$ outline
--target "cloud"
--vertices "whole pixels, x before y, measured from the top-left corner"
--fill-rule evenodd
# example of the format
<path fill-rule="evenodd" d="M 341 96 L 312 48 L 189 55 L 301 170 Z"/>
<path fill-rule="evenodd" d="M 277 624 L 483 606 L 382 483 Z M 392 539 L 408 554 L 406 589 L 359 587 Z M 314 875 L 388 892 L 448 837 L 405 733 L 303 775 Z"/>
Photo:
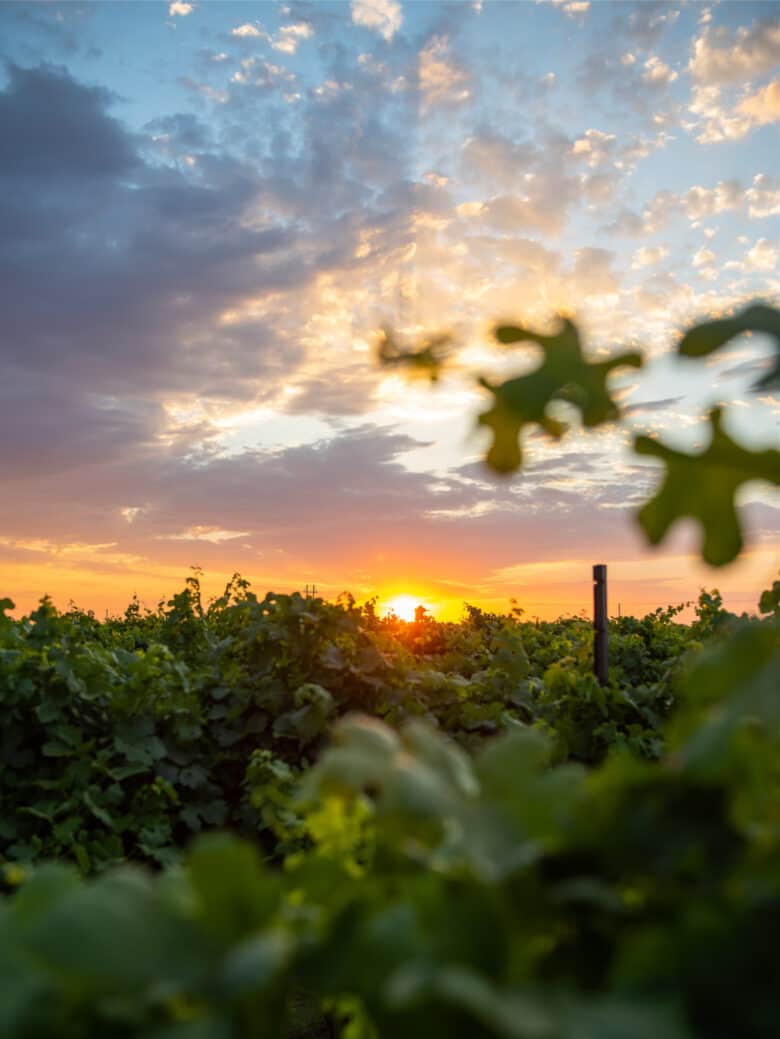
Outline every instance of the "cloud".
<path fill-rule="evenodd" d="M 310 23 L 302 21 L 295 23 L 291 23 L 281 27 L 280 32 L 283 35 L 291 36 L 306 39 L 313 37 L 314 31 Z"/>
<path fill-rule="evenodd" d="M 262 30 L 252 23 L 244 23 L 230 30 L 232 36 L 246 39 L 251 38 L 257 38 L 267 36 Z"/>
<path fill-rule="evenodd" d="M 233 73 L 230 80 L 231 84 L 238 84 L 251 86 L 256 92 L 273 93 L 275 87 L 280 83 L 295 83 L 296 76 L 284 67 L 255 56 L 242 59 L 240 63 L 240 69 Z"/>
<path fill-rule="evenodd" d="M 746 97 L 737 105 L 737 111 L 747 117 L 752 125 L 760 126 L 780 120 L 780 80 L 774 80 L 753 94 Z"/>
<path fill-rule="evenodd" d="M 351 0 L 351 16 L 354 24 L 376 31 L 389 43 L 400 29 L 403 23 L 403 15 L 401 5 L 395 0 Z"/>
<path fill-rule="evenodd" d="M 466 138 L 461 151 L 460 169 L 464 180 L 479 186 L 484 193 L 482 202 L 463 212 L 498 230 L 513 232 L 532 229 L 543 233 L 556 234 L 564 224 L 569 208 L 582 198 L 582 182 L 569 161 L 573 142 L 563 135 L 551 132 L 541 135 L 535 140 L 513 140 L 494 130 L 484 129 Z"/>
<path fill-rule="evenodd" d="M 654 55 L 647 59 L 644 64 L 644 70 L 642 74 L 642 79 L 647 83 L 668 85 L 677 79 L 678 73 L 674 71 L 658 57 Z"/>
<path fill-rule="evenodd" d="M 780 178 L 774 178 L 762 173 L 754 175 L 752 186 L 744 193 L 748 203 L 748 215 L 752 218 L 760 219 L 772 216 L 780 215 Z"/>
<path fill-rule="evenodd" d="M 687 69 L 695 82 L 702 85 L 742 84 L 776 68 L 780 60 L 780 18 L 769 16 L 756 21 L 749 27 L 743 26 L 732 32 L 728 27 L 707 25 L 701 35 L 693 41 L 692 55 Z"/>
<path fill-rule="evenodd" d="M 295 54 L 301 42 L 312 38 L 314 34 L 314 28 L 309 20 L 290 23 L 279 28 L 279 32 L 274 36 L 270 34 L 258 23 L 244 23 L 231 30 L 231 35 L 247 44 L 252 41 L 261 40 L 279 52 L 291 55 Z"/>
<path fill-rule="evenodd" d="M 50 452 L 56 455 L 71 443 L 78 454 L 85 452 L 82 429 L 92 431 L 102 445 L 114 442 L 107 429 L 140 441 L 148 434 L 131 399 L 158 401 L 179 392 L 215 398 L 254 398 L 259 378 L 285 366 L 287 378 L 303 353 L 270 318 L 248 316 L 238 325 L 224 325 L 220 316 L 243 299 L 304 287 L 311 277 L 305 263 L 290 257 L 296 246 L 295 232 L 279 224 L 250 225 L 246 217 L 261 188 L 254 168 L 195 149 L 208 143 L 197 121 L 186 118 L 158 123 L 172 155 L 197 151 L 193 168 L 146 163 L 141 156 L 142 137 L 130 134 L 107 111 L 112 97 L 105 91 L 80 85 L 63 71 L 46 66 L 30 70 L 10 67 L 8 87 L 0 93 L 0 302 L 3 315 L 4 381 L 30 409 L 37 392 L 47 413 L 49 397 L 61 396 Z M 13 442 L 29 440 L 23 420 L 11 427 Z M 159 404 L 149 406 L 158 423 Z"/>
<path fill-rule="evenodd" d="M 355 417 L 373 403 L 381 376 L 369 356 L 355 356 L 358 338 L 395 315 L 400 258 L 410 246 L 410 218 L 421 207 L 439 205 L 436 187 L 412 184 L 403 134 L 415 112 L 412 98 L 386 96 L 384 82 L 367 69 L 354 71 L 360 102 L 348 91 L 304 100 L 293 141 L 280 118 L 273 136 L 242 131 L 237 143 L 251 155 L 249 162 L 229 153 L 213 118 L 182 112 L 156 117 L 138 133 L 130 133 L 113 114 L 110 92 L 82 85 L 63 70 L 47 67 L 11 70 L 0 100 L 0 303 L 3 314 L 4 409 L 7 456 L 41 475 L 136 456 L 150 461 L 172 443 L 183 456 L 210 457 L 220 441 L 222 416 L 262 405 L 274 412 Z M 258 91 L 259 59 L 248 56 L 247 84 L 234 84 L 224 119 L 243 120 L 240 91 Z M 271 103 L 282 104 L 283 77 L 274 75 L 262 90 Z M 116 508 L 140 508 L 149 495 L 123 496 Z M 39 412 L 45 416 L 31 433 L 28 416 Z M 219 523 L 219 529 L 244 530 L 245 524 Z M 197 418 L 180 419 L 192 408 Z"/>
<path fill-rule="evenodd" d="M 735 210 L 741 206 L 743 199 L 743 189 L 741 183 L 735 179 L 725 181 L 721 181 L 713 188 L 705 188 L 698 185 L 692 186 L 683 197 L 682 202 L 683 210 L 690 220 L 697 221 L 721 212 Z"/>
<path fill-rule="evenodd" d="M 615 219 L 603 227 L 604 232 L 610 235 L 615 235 L 631 237 L 637 237 L 645 233 L 645 224 L 641 216 L 624 205 L 619 211 Z"/>
<path fill-rule="evenodd" d="M 576 67 L 576 80 L 581 89 L 593 97 L 607 96 L 615 107 L 613 116 L 630 110 L 642 119 L 640 124 L 653 131 L 668 130 L 679 123 L 681 107 L 669 88 L 678 79 L 678 73 L 657 55 L 650 55 L 644 60 L 631 50 L 623 50 L 630 23 L 624 18 L 614 18 L 607 42 L 600 39 L 596 44 L 587 49 Z M 643 3 L 642 8 L 651 6 Z"/>
<path fill-rule="evenodd" d="M 582 156 L 592 168 L 598 167 L 611 159 L 616 147 L 617 139 L 616 134 L 608 134 L 595 129 L 588 129 L 585 134 L 575 141 L 571 151 L 572 156 Z"/>
<path fill-rule="evenodd" d="M 418 74 L 423 112 L 437 105 L 459 105 L 470 98 L 469 79 L 465 71 L 449 54 L 449 42 L 446 36 L 434 36 L 419 53 L 419 65 Z"/>
<path fill-rule="evenodd" d="M 102 56 L 102 50 L 90 41 L 88 30 L 96 12 L 94 6 L 78 4 L 2 4 L 0 8 L 0 18 L 4 48 L 4 57 L 12 57 L 15 32 L 20 30 L 25 37 L 30 36 L 40 48 L 34 47 L 24 55 L 26 59 L 32 51 L 37 55 L 43 53 L 50 60 L 53 52 L 69 58 L 77 54 L 92 59 Z M 16 60 L 21 60 L 17 53 Z"/>
<path fill-rule="evenodd" d="M 745 269 L 755 271 L 771 271 L 776 269 L 778 260 L 778 248 L 774 246 L 765 238 L 759 238 L 745 255 Z"/>
<path fill-rule="evenodd" d="M 584 134 L 575 140 L 570 153 L 573 159 L 584 159 L 592 169 L 609 166 L 622 173 L 631 173 L 641 160 L 667 145 L 669 138 L 665 131 L 661 131 L 652 136 L 642 135 L 624 135 L 610 134 L 594 129 L 588 129 Z"/>
<path fill-rule="evenodd" d="M 780 180 L 763 173 L 754 175 L 752 186 L 747 189 L 739 179 L 720 181 L 713 187 L 694 185 L 682 194 L 665 189 L 658 191 L 644 210 L 642 220 L 643 230 L 647 233 L 655 233 L 663 229 L 675 215 L 684 215 L 695 227 L 702 221 L 724 212 L 746 212 L 751 219 L 763 219 L 780 213 Z M 626 227 L 622 233 L 628 233 L 636 229 L 633 214 L 625 215 Z"/>
<path fill-rule="evenodd" d="M 589 0 L 549 0 L 553 5 L 560 8 L 569 18 L 583 18 L 590 8 L 590 4 Z"/>
<path fill-rule="evenodd" d="M 656 265 L 669 255 L 669 250 L 666 246 L 660 245 L 650 247 L 642 247 L 635 252 L 632 258 L 632 269 L 638 269 L 647 266 Z"/>
<path fill-rule="evenodd" d="M 628 23 L 626 27 L 626 34 L 632 42 L 642 48 L 650 48 L 658 43 L 666 29 L 677 22 L 680 14 L 679 9 L 672 8 L 666 0 L 645 0 L 640 4 L 636 5 L 628 16 Z"/>
<path fill-rule="evenodd" d="M 592 209 L 612 202 L 617 193 L 620 179 L 617 173 L 598 173 L 587 176 L 581 179 L 581 183 L 584 196 Z"/>
<path fill-rule="evenodd" d="M 716 259 L 715 253 L 705 247 L 701 247 L 694 255 L 691 262 L 694 267 L 698 268 L 711 266 Z"/>
<path fill-rule="evenodd" d="M 64 69 L 48 65 L 27 69 L 11 63 L 7 67 L 7 83 L 0 95 L 0 177 L 11 179 L 24 191 L 27 177 L 56 191 L 61 184 L 105 182 L 131 172 L 137 164 L 132 138 L 105 111 L 113 99 L 112 93 L 102 87 L 86 87 L 76 83 Z"/>
<path fill-rule="evenodd" d="M 0 474 L 6 482 L 26 471 L 36 473 L 36 479 L 44 481 L 56 473 L 70 473 L 79 468 L 108 464 L 119 456 L 140 458 L 153 453 L 156 441 L 166 427 L 166 415 L 161 404 L 141 398 L 126 398 L 122 400 L 83 389 L 63 371 L 48 371 L 13 363 L 6 356 L 3 381 L 0 385 L 0 409 L 7 427 L 6 448 L 0 457 Z"/>
<path fill-rule="evenodd" d="M 522 480 L 498 483 L 484 468 L 442 475 L 433 486 L 430 474 L 409 469 L 403 459 L 420 442 L 400 434 L 362 426 L 318 443 L 272 451 L 248 451 L 230 458 L 215 457 L 196 464 L 167 450 L 142 460 L 120 453 L 110 467 L 85 465 L 67 475 L 54 471 L 46 481 L 13 481 L 13 508 L 7 495 L 0 504 L 5 572 L 33 557 L 39 574 L 55 575 L 55 567 L 68 565 L 71 589 L 80 575 L 110 578 L 115 595 L 123 595 L 129 578 L 155 589 L 164 581 L 168 586 L 193 563 L 227 575 L 237 569 L 266 585 L 296 587 L 313 578 L 332 595 L 346 588 L 366 595 L 390 581 L 425 580 L 444 589 L 453 579 L 452 560 L 458 558 L 457 579 L 477 595 L 492 570 L 568 557 L 573 537 L 584 556 L 605 550 L 603 508 L 610 507 L 608 534 L 610 561 L 631 557 L 634 537 L 629 514 L 618 521 L 613 505 L 626 505 L 625 472 L 597 456 L 569 451 L 555 458 L 538 456 Z M 54 496 L 64 504 L 55 515 L 45 506 Z M 100 517 L 101 539 L 85 533 L 93 528 Z M 317 539 L 310 539 L 312 515 L 316 515 Z M 639 481 L 632 475 L 633 494 Z"/>
<path fill-rule="evenodd" d="M 602 248 L 586 247 L 576 251 L 571 274 L 577 287 L 578 292 L 591 296 L 608 295 L 614 293 L 618 290 L 618 281 L 612 267 L 617 258 L 614 252 Z"/>
<path fill-rule="evenodd" d="M 170 17 L 179 16 L 184 17 L 190 14 L 194 10 L 194 6 L 192 3 L 184 2 L 181 0 L 174 0 L 169 5 L 168 11 Z"/>
<path fill-rule="evenodd" d="M 705 246 L 701 246 L 692 257 L 691 264 L 696 270 L 699 278 L 705 281 L 715 281 L 719 275 L 719 271 L 715 264 L 717 259 L 715 254 Z"/>
<path fill-rule="evenodd" d="M 244 531 L 225 530 L 215 526 L 201 526 L 192 526 L 180 532 L 166 535 L 158 535 L 158 540 L 185 541 L 204 541 L 215 544 L 248 537 L 250 532 Z M 124 509 L 123 513 L 137 510 L 128 510 Z"/>
<path fill-rule="evenodd" d="M 150 137 L 154 150 L 172 160 L 177 160 L 187 153 L 209 151 L 214 145 L 213 129 L 204 121 L 193 113 L 178 113 L 171 115 L 158 117 L 145 124 L 142 131 Z"/>
<path fill-rule="evenodd" d="M 780 81 L 772 81 L 752 94 L 746 95 L 737 103 L 724 101 L 722 88 L 718 86 L 694 86 L 689 109 L 695 120 L 685 128 L 695 130 L 697 139 L 700 143 L 708 144 L 740 139 L 756 128 L 780 120 Z"/>
<path fill-rule="evenodd" d="M 296 53 L 299 45 L 302 40 L 310 39 L 313 35 L 313 30 L 310 24 L 306 22 L 300 22 L 286 25 L 281 28 L 278 36 L 271 41 L 272 47 L 280 52 L 292 55 Z"/>

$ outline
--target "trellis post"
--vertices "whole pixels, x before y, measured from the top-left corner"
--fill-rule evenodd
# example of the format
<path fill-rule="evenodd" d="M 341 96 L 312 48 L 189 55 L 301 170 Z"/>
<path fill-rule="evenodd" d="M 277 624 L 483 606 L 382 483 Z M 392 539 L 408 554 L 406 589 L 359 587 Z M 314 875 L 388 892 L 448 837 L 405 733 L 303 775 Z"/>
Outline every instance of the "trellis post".
<path fill-rule="evenodd" d="M 608 632 L 607 609 L 607 566 L 603 564 L 595 564 L 593 568 L 594 596 L 594 672 L 600 684 L 604 686 L 608 684 Z"/>

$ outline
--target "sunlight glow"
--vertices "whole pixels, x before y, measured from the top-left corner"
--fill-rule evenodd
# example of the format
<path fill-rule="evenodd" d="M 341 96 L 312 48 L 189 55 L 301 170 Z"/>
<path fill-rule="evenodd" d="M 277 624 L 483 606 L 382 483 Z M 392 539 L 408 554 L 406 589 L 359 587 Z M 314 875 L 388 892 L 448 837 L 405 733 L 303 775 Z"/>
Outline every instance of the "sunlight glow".
<path fill-rule="evenodd" d="M 382 611 L 383 616 L 394 614 L 399 618 L 407 622 L 413 622 L 415 618 L 415 611 L 418 606 L 424 606 L 427 611 L 432 613 L 431 607 L 430 603 L 424 601 L 420 598 L 409 594 L 398 594 L 385 601 Z"/>

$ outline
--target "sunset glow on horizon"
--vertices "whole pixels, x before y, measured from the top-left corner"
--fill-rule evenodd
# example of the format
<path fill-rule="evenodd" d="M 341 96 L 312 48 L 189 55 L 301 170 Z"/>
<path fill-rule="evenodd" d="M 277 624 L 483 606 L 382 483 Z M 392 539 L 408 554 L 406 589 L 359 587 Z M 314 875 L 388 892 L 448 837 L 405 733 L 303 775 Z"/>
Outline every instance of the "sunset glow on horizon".
<path fill-rule="evenodd" d="M 393 615 L 406 622 L 414 622 L 417 608 L 422 606 L 430 616 L 436 617 L 438 611 L 433 608 L 430 603 L 424 602 L 422 597 L 404 593 L 395 595 L 381 603 L 381 615 L 387 617 Z"/>
<path fill-rule="evenodd" d="M 44 594 L 102 615 L 121 613 L 135 594 L 149 609 L 180 591 L 193 565 L 202 568 L 204 596 L 219 595 L 235 571 L 248 578 L 256 595 L 315 587 L 330 601 L 345 592 L 408 621 L 420 603 L 438 620 L 458 620 L 465 604 L 544 619 L 591 610 L 593 562 L 609 564 L 610 610 L 643 614 L 717 586 L 730 609 L 749 612 L 780 570 L 780 502 L 767 484 L 748 484 L 738 500 L 748 548 L 738 563 L 718 571 L 698 562 L 699 529 L 684 521 L 651 553 L 635 523 L 637 509 L 657 485 L 661 469 L 627 450 L 635 432 L 690 451 L 706 447 L 706 409 L 725 404 L 727 427 L 752 448 L 776 447 L 780 409 L 778 392 L 750 393 L 773 350 L 760 334 L 697 363 L 671 357 L 681 329 L 704 315 L 725 313 L 753 298 L 780 304 L 780 5 L 773 3 L 403 2 L 397 0 L 255 3 L 12 3 L 0 4 L 0 227 L 2 231 L 0 593 L 27 614 Z M 560 312 L 575 315 L 591 359 L 641 346 L 649 363 L 609 376 L 626 423 L 585 431 L 571 406 L 554 402 L 573 429 L 561 440 L 526 432 L 524 471 L 500 480 L 483 465 L 489 435 L 475 421 L 488 399 L 477 378 L 501 379 L 538 363 L 536 346 L 499 347 L 490 330 L 501 319 L 549 330 Z M 377 363 L 376 336 L 387 328 L 409 347 L 434 334 L 452 332 L 452 350 L 436 384 Z"/>

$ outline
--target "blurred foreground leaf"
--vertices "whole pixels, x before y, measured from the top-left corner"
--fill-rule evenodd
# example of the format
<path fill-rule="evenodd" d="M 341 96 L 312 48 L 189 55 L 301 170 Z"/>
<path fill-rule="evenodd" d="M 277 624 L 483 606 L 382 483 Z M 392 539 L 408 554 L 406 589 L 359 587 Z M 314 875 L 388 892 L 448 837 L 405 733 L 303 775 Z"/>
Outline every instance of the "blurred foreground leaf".
<path fill-rule="evenodd" d="M 679 356 L 700 357 L 709 355 L 737 336 L 746 333 L 756 332 L 769 334 L 774 338 L 777 351 L 775 363 L 772 369 L 754 384 L 754 390 L 760 390 L 780 387 L 780 311 L 762 304 L 753 304 L 732 317 L 705 322 L 690 329 L 683 337 L 678 348 Z"/>
<path fill-rule="evenodd" d="M 445 361 L 453 338 L 447 333 L 442 333 L 432 336 L 418 350 L 404 350 L 397 342 L 390 331 L 385 330 L 380 333 L 379 346 L 379 359 L 382 364 L 388 366 L 401 366 L 407 368 L 412 374 L 430 378 L 431 383 L 437 381 L 439 372 Z"/>
<path fill-rule="evenodd" d="M 750 451 L 733 441 L 721 428 L 721 409 L 715 408 L 709 414 L 712 433 L 711 443 L 703 453 L 692 455 L 677 451 L 646 436 L 635 438 L 635 452 L 663 460 L 668 470 L 659 492 L 642 507 L 637 517 L 651 544 L 659 544 L 677 519 L 691 517 L 701 522 L 704 533 L 701 557 L 713 566 L 722 566 L 734 560 L 741 550 L 743 542 L 741 529 L 734 502 L 735 493 L 743 483 L 759 478 L 780 486 L 780 452 L 773 449 L 757 452 Z"/>
<path fill-rule="evenodd" d="M 556 400 L 569 402 L 580 410 L 584 426 L 590 428 L 617 418 L 619 411 L 606 386 L 607 375 L 619 366 L 641 367 L 642 357 L 638 352 L 628 352 L 601 362 L 589 363 L 583 356 L 579 332 L 570 319 L 563 319 L 560 331 L 553 335 L 546 335 L 518 326 L 498 326 L 495 331 L 496 339 L 505 344 L 527 341 L 537 343 L 544 350 L 544 359 L 539 367 L 528 374 L 495 385 L 484 379 L 479 381 L 495 398 L 491 408 L 480 415 L 478 421 L 492 430 L 494 439 L 486 458 L 488 465 L 499 473 L 511 473 L 522 466 L 522 449 L 519 441 L 525 425 L 537 424 L 554 439 L 560 438 L 566 430 L 565 425 L 547 413 L 549 404 Z"/>

